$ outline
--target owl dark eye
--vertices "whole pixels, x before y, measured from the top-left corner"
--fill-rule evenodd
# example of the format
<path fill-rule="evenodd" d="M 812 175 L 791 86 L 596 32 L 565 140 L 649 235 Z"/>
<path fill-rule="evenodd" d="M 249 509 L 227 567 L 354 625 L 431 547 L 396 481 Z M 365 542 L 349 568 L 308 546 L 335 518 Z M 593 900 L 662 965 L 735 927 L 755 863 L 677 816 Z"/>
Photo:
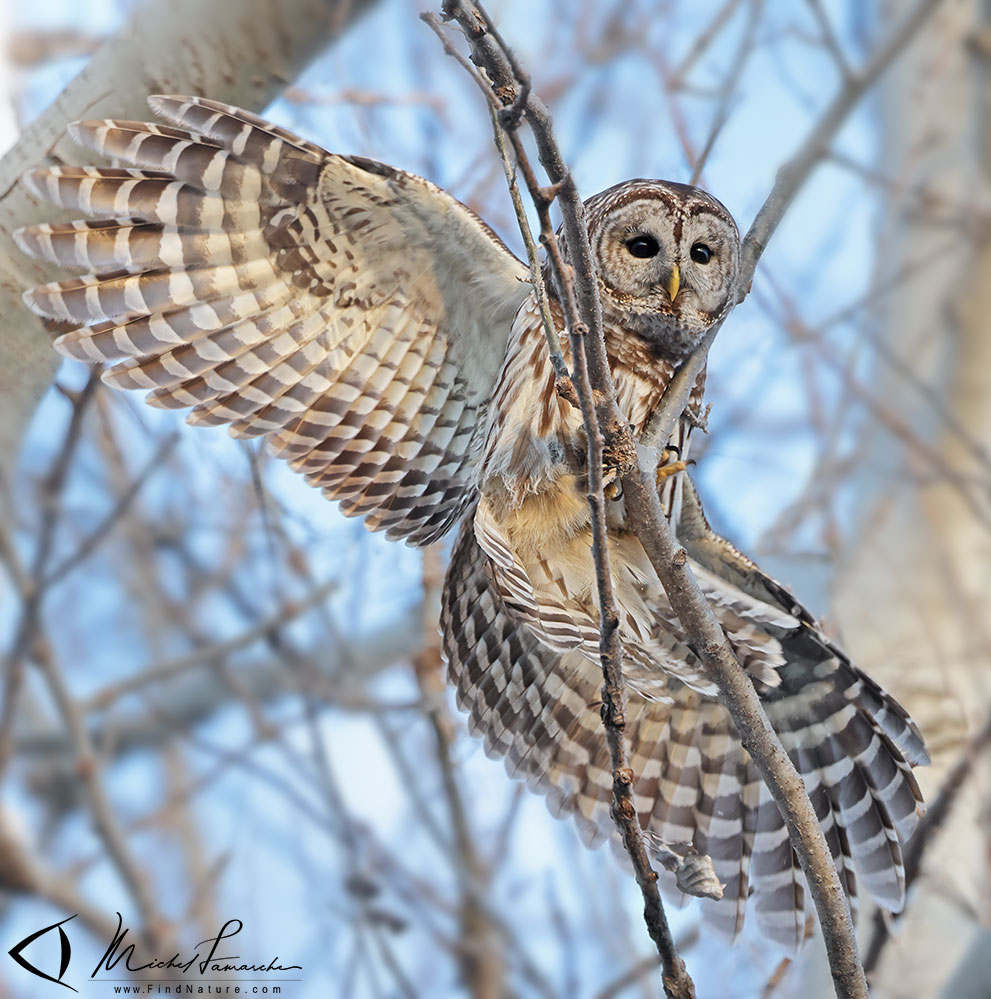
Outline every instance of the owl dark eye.
<path fill-rule="evenodd" d="M 712 253 L 711 249 L 705 244 L 698 242 L 691 247 L 690 254 L 692 261 L 701 264 L 706 264 L 710 261 Z"/>
<path fill-rule="evenodd" d="M 660 246 L 657 240 L 650 236 L 644 235 L 638 235 L 628 240 L 625 245 L 630 253 L 634 256 L 640 258 L 650 258 L 656 256 L 660 249 Z"/>

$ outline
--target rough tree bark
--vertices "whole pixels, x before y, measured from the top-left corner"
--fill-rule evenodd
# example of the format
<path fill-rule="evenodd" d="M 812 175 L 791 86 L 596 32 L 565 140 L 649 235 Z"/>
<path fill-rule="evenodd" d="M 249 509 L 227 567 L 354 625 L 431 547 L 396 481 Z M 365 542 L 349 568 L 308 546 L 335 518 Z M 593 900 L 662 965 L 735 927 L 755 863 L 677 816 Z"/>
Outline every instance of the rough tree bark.
<path fill-rule="evenodd" d="M 55 372 L 58 361 L 42 322 L 23 308 L 19 295 L 24 288 L 46 279 L 44 266 L 29 260 L 14 248 L 9 233 L 19 225 L 41 216 L 42 210 L 33 195 L 18 182 L 24 171 L 47 161 L 78 161 L 79 152 L 65 134 L 66 122 L 85 117 L 147 118 L 146 94 L 152 93 L 200 93 L 253 110 L 262 110 L 334 38 L 372 4 L 373 0 L 180 0 L 153 0 L 138 7 L 130 23 L 104 44 L 56 101 L 25 129 L 18 142 L 0 162 L 0 258 L 4 263 L 0 291 L 0 496 L 11 473 L 26 425 Z"/>

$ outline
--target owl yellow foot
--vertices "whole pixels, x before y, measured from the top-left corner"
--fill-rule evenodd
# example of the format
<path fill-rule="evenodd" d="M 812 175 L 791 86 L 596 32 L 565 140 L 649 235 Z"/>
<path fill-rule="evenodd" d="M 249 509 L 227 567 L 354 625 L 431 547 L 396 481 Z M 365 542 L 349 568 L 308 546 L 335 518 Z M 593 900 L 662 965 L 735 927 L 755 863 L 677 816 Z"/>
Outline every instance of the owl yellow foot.
<path fill-rule="evenodd" d="M 686 470 L 687 466 L 687 462 L 678 457 L 679 452 L 671 449 L 666 449 L 661 458 L 661 462 L 658 467 L 656 473 L 656 481 L 658 485 L 665 479 L 671 476 Z M 670 460 L 673 458 L 678 458 L 678 460 Z"/>
<path fill-rule="evenodd" d="M 618 468 L 605 466 L 603 474 L 603 491 L 604 495 L 607 500 L 618 500 L 622 495 L 622 485 L 620 479 Z"/>
<path fill-rule="evenodd" d="M 632 435 L 633 427 L 606 428 L 602 459 L 604 496 L 610 500 L 617 500 L 622 497 L 622 475 L 636 467 L 636 443 Z"/>

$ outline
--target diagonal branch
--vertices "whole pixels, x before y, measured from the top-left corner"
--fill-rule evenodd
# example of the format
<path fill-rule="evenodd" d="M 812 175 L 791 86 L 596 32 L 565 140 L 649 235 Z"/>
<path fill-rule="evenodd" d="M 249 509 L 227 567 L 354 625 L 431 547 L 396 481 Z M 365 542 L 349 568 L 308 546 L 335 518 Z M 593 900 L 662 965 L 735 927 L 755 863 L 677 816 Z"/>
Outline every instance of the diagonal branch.
<path fill-rule="evenodd" d="M 740 665 L 689 566 L 687 553 L 678 543 L 662 511 L 650 470 L 622 477 L 628 522 L 639 538 L 697 655 L 720 692 L 720 699 L 729 711 L 741 740 L 765 782 L 786 823 L 793 848 L 799 860 L 817 910 L 837 996 L 867 999 L 867 988 L 856 945 L 850 911 L 829 850 L 803 782 L 769 722 L 753 684 Z"/>
<path fill-rule="evenodd" d="M 738 302 L 746 298 L 759 259 L 790 204 L 812 171 L 825 157 L 834 138 L 854 108 L 893 61 L 904 49 L 943 0 L 920 0 L 916 7 L 876 50 L 865 66 L 848 77 L 796 155 L 779 170 L 771 192 L 759 211 L 744 240 L 741 258 L 741 270 L 738 288 Z"/>
<path fill-rule="evenodd" d="M 604 429 L 610 434 L 610 444 L 632 463 L 636 445 L 616 403 L 604 343 L 597 283 L 580 196 L 557 145 L 548 108 L 531 91 L 527 77 L 481 7 L 461 0 L 444 0 L 444 15 L 457 21 L 469 41 L 473 62 L 487 73 L 489 83 L 473 74 L 487 96 L 494 94 L 503 105 L 499 115 L 541 223 L 540 239 L 546 250 L 562 306 L 571 349 L 573 370 L 571 380 L 586 428 L 588 484 L 600 621 L 600 657 L 603 674 L 602 714 L 613 775 L 613 813 L 644 900 L 645 923 L 662 959 L 664 989 L 670 999 L 694 999 L 694 986 L 678 954 L 663 909 L 655 874 L 647 855 L 633 799 L 633 773 L 627 762 L 625 746 L 625 699 L 622 675 L 622 654 L 607 543 L 603 473 Z M 549 188 L 539 185 L 518 132 L 524 114 L 533 134 L 541 163 L 550 182 Z M 556 199 L 561 209 L 565 242 L 570 263 L 566 264 L 548 210 Z M 425 15 L 425 20 L 443 38 L 437 19 Z M 537 282 L 536 262 L 531 260 L 535 286 Z"/>
<path fill-rule="evenodd" d="M 596 279 L 580 199 L 553 137 L 550 115 L 483 9 L 469 0 L 444 0 L 444 15 L 457 21 L 468 39 L 474 63 L 486 72 L 491 90 L 505 106 L 500 116 L 541 219 L 541 235 L 560 294 L 573 355 L 573 380 L 587 430 L 590 503 L 601 623 L 600 649 L 604 679 L 603 716 L 614 772 L 614 812 L 645 898 L 645 916 L 664 963 L 665 991 L 693 988 L 670 938 L 629 793 L 630 772 L 625 766 L 623 694 L 618 620 L 611 587 L 602 486 L 603 429 L 622 445 L 630 444 L 615 401 L 602 334 Z M 752 683 L 742 669 L 688 566 L 687 553 L 679 546 L 662 511 L 653 478 L 656 455 L 640 470 L 623 469 L 622 479 L 627 514 L 689 638 L 717 686 L 741 738 L 784 817 L 818 912 L 837 996 L 867 999 L 867 985 L 858 955 L 849 909 L 831 856 L 802 780 L 770 725 Z M 792 200 L 856 104 L 921 27 L 940 0 L 922 0 L 859 73 L 845 76 L 842 88 L 793 160 L 781 172 L 744 241 L 737 301 L 746 297 L 760 256 Z M 682 365 L 640 443 L 654 445 L 667 440 L 686 407 L 691 388 L 719 329 L 715 326 Z M 534 178 L 516 129 L 525 113 L 551 186 L 542 189 Z M 546 211 L 554 198 L 560 204 L 570 269 L 565 266 Z"/>

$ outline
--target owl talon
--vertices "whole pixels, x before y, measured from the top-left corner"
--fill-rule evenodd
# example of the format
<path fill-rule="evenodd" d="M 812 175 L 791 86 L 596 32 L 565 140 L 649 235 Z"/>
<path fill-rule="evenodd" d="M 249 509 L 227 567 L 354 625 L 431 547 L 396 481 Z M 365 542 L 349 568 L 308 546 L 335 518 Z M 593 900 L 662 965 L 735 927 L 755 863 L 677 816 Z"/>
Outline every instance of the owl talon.
<path fill-rule="evenodd" d="M 687 461 L 680 459 L 680 450 L 673 448 L 666 448 L 662 455 L 661 462 L 658 467 L 656 473 L 656 482 L 659 486 L 663 480 L 671 476 L 686 470 L 687 466 Z M 678 460 L 671 461 L 676 456 Z"/>
<path fill-rule="evenodd" d="M 615 466 L 605 465 L 603 471 L 603 492 L 606 499 L 615 501 L 622 497 L 622 484 L 620 479 L 619 470 Z"/>

